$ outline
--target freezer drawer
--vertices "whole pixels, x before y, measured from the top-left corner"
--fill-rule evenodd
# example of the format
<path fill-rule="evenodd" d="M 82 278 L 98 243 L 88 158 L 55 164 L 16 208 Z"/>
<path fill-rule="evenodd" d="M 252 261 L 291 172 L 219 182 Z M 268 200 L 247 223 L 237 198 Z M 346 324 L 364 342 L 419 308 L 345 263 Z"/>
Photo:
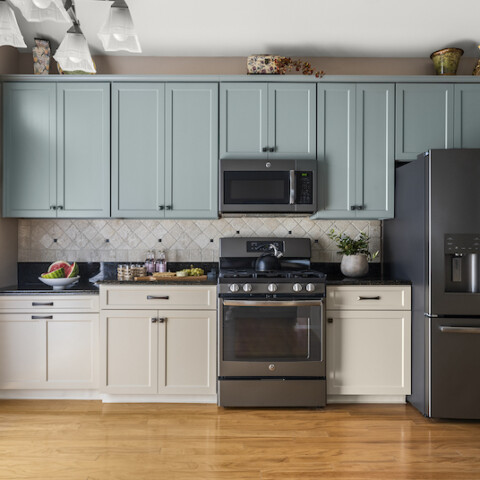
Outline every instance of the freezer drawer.
<path fill-rule="evenodd" d="M 432 344 L 431 357 L 431 403 L 430 416 L 440 418 L 480 419 L 480 318 L 433 318 L 431 325 Z"/>

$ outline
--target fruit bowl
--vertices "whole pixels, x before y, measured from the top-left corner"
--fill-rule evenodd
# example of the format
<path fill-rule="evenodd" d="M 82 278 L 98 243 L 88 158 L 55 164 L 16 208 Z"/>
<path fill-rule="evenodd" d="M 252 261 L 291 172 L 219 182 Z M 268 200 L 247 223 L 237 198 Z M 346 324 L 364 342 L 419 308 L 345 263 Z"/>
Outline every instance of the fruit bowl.
<path fill-rule="evenodd" d="M 75 277 L 69 278 L 46 278 L 38 277 L 38 279 L 44 283 L 49 286 L 52 286 L 54 290 L 61 290 L 65 288 L 67 286 L 72 284 L 80 279 L 80 275 Z"/>

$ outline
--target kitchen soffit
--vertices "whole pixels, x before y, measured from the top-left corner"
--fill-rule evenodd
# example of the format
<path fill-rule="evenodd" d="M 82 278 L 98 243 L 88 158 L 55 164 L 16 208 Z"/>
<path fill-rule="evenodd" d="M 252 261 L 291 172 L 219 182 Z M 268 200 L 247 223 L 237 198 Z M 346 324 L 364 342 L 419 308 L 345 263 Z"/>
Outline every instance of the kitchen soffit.
<path fill-rule="evenodd" d="M 140 40 L 144 56 L 246 56 L 250 54 L 270 52 L 293 56 L 364 57 L 427 57 L 434 51 L 447 46 L 455 46 L 465 49 L 465 56 L 473 57 L 478 55 L 480 6 L 479 0 L 458 0 L 453 7 L 450 0 L 405 0 L 401 2 L 388 2 L 384 0 L 331 0 L 327 1 L 309 0 L 239 0 L 235 1 L 215 0 L 154 0 L 127 0 Z M 92 0 L 76 0 L 78 17 L 93 54 L 105 54 L 97 34 L 112 2 Z M 17 18 L 28 47 L 25 51 L 31 51 L 34 37 L 51 39 L 55 50 L 66 32 L 67 25 L 44 22 L 39 24 L 26 22 L 17 10 Z"/>

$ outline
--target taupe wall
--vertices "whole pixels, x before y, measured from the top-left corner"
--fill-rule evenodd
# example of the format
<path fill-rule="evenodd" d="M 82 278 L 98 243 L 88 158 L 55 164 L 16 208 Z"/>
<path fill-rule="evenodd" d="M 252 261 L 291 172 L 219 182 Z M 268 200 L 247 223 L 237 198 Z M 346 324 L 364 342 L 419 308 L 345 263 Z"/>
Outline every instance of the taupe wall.
<path fill-rule="evenodd" d="M 0 218 L 0 287 L 11 285 L 16 283 L 17 279 L 18 231 L 18 221 L 14 219 L 8 219 Z M 2 46 L 0 49 L 0 74 L 6 74 L 17 73 L 19 54 L 15 48 Z M 0 166 L 1 168 L 2 153 L 3 147 L 0 139 Z M 0 187 L 2 184 L 2 170 L 0 167 Z M 1 116 L 0 114 L 0 132 L 2 131 Z M 1 92 L 0 94 L 0 106 L 1 104 Z M 0 207 L 1 205 L 1 194 L 0 196 Z"/>
<path fill-rule="evenodd" d="M 98 74 L 242 74 L 246 74 L 246 57 L 157 57 L 135 56 L 94 56 Z M 311 62 L 312 66 L 325 71 L 327 75 L 434 75 L 432 61 L 428 58 L 336 58 L 324 57 L 310 58 L 304 57 Z M 27 74 L 33 73 L 32 54 L 22 53 L 19 57 L 18 73 Z M 477 60 L 476 58 L 462 58 L 457 73 L 461 75 L 471 75 Z M 56 71 L 54 66 L 52 72 Z"/>

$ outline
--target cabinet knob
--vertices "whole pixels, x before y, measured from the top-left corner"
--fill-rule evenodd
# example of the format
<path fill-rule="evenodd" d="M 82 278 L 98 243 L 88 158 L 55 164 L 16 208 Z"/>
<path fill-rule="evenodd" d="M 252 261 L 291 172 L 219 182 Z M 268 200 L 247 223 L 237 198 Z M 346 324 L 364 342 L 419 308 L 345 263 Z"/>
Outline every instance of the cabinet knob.
<path fill-rule="evenodd" d="M 55 210 L 58 208 L 54 205 L 51 205 L 50 208 L 50 210 Z"/>
<path fill-rule="evenodd" d="M 172 205 L 168 205 L 164 208 L 166 208 L 166 210 L 172 210 L 173 208 L 173 206 Z"/>
<path fill-rule="evenodd" d="M 165 206 L 164 208 L 164 205 L 159 205 L 158 208 L 159 211 L 164 210 Z"/>
<path fill-rule="evenodd" d="M 151 318 L 151 323 L 156 323 L 157 322 L 157 318 Z"/>
<path fill-rule="evenodd" d="M 333 324 L 333 318 L 328 318 L 327 321 L 327 323 L 331 324 L 332 322 Z"/>
<path fill-rule="evenodd" d="M 164 322 L 168 319 L 165 317 L 161 317 L 157 319 L 158 323 L 166 323 Z"/>
<path fill-rule="evenodd" d="M 63 210 L 64 208 L 64 206 L 62 205 L 60 205 L 58 206 L 57 207 L 58 210 Z"/>
<path fill-rule="evenodd" d="M 351 205 L 353 206 L 350 206 L 350 210 L 356 210 L 359 208 L 355 205 Z"/>
<path fill-rule="evenodd" d="M 268 151 L 268 147 L 263 147 L 262 150 L 262 152 L 267 152 Z"/>
<path fill-rule="evenodd" d="M 275 147 L 271 147 L 267 150 L 270 152 L 274 152 L 275 151 Z"/>

